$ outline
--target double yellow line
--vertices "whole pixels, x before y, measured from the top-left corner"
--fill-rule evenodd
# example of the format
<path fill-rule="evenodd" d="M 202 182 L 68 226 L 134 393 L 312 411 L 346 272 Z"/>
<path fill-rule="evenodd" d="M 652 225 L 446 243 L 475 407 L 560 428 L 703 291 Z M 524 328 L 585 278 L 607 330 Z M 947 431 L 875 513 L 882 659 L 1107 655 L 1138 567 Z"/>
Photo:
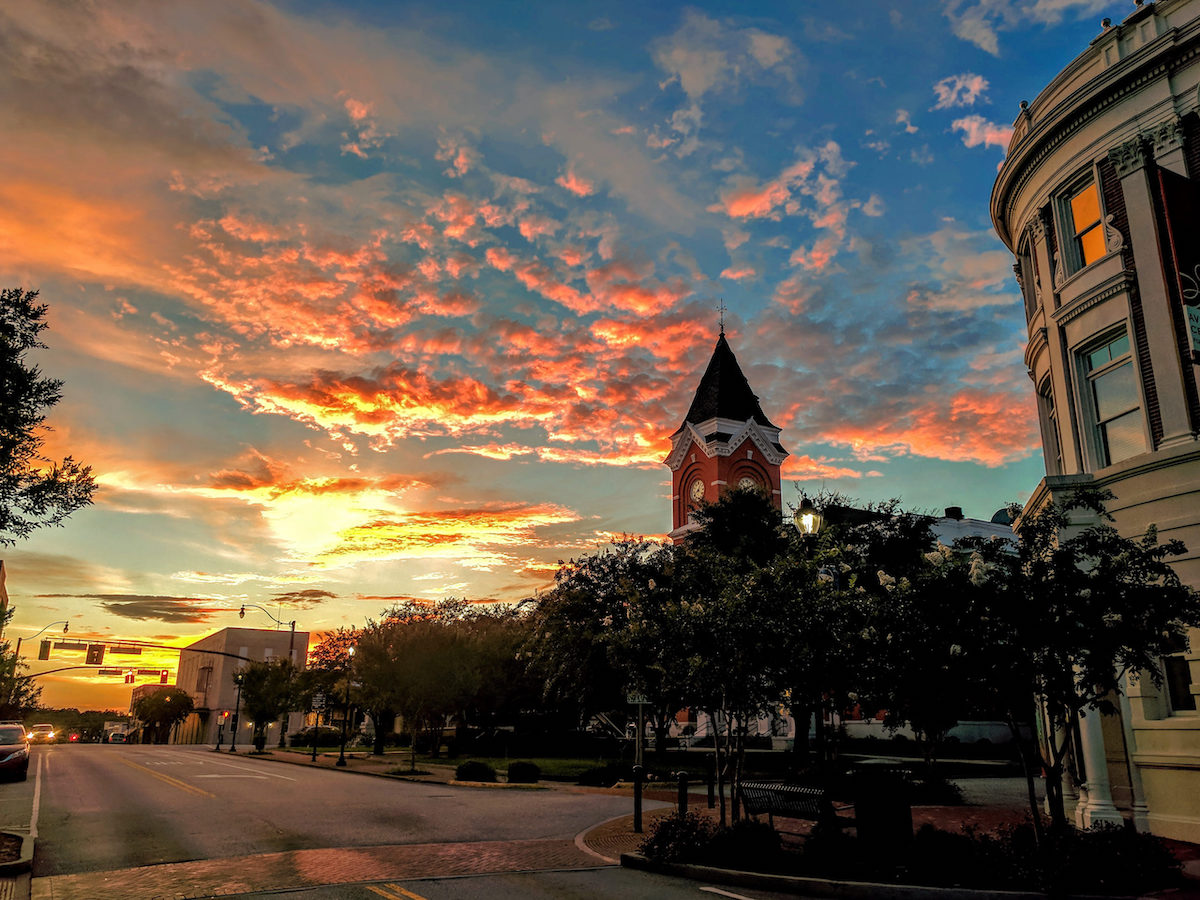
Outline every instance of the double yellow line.
<path fill-rule="evenodd" d="M 175 778 L 136 763 L 124 758 L 119 757 L 119 761 L 125 765 L 137 770 L 144 772 L 165 783 L 196 795 L 214 798 L 215 795 Z"/>
<path fill-rule="evenodd" d="M 388 883 L 383 885 L 363 885 L 369 890 L 389 900 L 425 900 L 427 899 L 394 883 Z"/>

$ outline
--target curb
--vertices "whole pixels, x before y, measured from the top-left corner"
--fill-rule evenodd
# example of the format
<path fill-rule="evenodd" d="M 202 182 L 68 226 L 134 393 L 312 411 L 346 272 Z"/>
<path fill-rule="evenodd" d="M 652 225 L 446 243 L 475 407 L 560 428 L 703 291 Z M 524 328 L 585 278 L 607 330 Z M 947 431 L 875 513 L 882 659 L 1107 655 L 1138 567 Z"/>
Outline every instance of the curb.
<path fill-rule="evenodd" d="M 733 870 L 693 864 L 673 863 L 654 863 L 642 854 L 621 853 L 620 866 L 722 884 L 767 890 L 793 892 L 806 896 L 840 898 L 848 900 L 1046 900 L 1047 894 L 1036 892 L 991 890 L 829 880 L 802 876 L 777 875 Z M 1071 895 L 1077 900 L 1122 900 L 1113 894 L 1105 898 L 1082 895 Z"/>
<path fill-rule="evenodd" d="M 445 780 L 436 775 L 413 776 L 403 773 L 393 774 L 381 771 L 369 771 L 348 766 L 339 769 L 343 772 L 366 776 L 405 781 L 412 783 L 441 784 L 452 786 L 493 789 L 520 790 L 549 790 L 551 786 L 538 783 L 461 781 L 451 778 Z M 249 758 L 272 761 L 322 770 L 329 769 L 340 771 L 337 767 L 325 766 L 314 764 L 309 759 L 288 759 L 298 754 L 280 754 L 267 751 L 262 753 L 244 754 Z"/>
<path fill-rule="evenodd" d="M 4 831 L 0 833 L 21 839 L 21 849 L 20 856 L 17 860 L 6 862 L 0 862 L 0 877 L 14 876 L 31 870 L 35 846 L 35 839 L 28 835 L 9 831 Z"/>

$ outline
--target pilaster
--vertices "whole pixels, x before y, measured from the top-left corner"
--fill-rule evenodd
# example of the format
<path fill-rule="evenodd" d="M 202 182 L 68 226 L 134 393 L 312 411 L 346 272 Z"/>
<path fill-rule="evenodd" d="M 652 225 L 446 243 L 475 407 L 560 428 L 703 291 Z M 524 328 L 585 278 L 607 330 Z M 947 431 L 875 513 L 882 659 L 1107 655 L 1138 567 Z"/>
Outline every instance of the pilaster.
<path fill-rule="evenodd" d="M 1164 236 L 1159 232 L 1153 188 L 1150 149 L 1140 136 L 1109 151 L 1109 156 L 1117 170 L 1126 206 L 1130 235 L 1130 242 L 1136 268 L 1139 293 L 1142 300 L 1150 364 L 1157 393 L 1163 432 L 1159 447 L 1192 440 L 1183 376 L 1170 309 L 1171 298 L 1166 281 L 1162 258 Z"/>

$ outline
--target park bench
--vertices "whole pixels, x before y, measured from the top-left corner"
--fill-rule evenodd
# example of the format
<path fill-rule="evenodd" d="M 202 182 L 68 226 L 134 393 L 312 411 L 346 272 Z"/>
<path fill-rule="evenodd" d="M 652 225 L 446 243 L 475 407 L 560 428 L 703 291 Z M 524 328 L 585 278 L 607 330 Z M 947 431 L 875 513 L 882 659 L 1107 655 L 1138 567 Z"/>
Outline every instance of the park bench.
<path fill-rule="evenodd" d="M 776 782 L 743 782 L 739 785 L 743 807 L 748 815 L 755 816 L 766 813 L 770 824 L 774 828 L 774 816 L 808 820 L 835 828 L 854 824 L 854 819 L 838 816 L 838 810 L 847 807 L 837 807 L 824 789 Z"/>

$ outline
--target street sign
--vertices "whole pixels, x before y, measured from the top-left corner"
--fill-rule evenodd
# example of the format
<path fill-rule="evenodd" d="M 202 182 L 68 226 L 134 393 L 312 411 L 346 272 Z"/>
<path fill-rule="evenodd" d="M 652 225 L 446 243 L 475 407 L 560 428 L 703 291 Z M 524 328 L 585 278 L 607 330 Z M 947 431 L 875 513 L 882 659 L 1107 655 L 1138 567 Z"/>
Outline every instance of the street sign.
<path fill-rule="evenodd" d="M 628 693 L 626 699 L 626 703 L 636 705 L 645 704 L 648 702 L 645 695 L 637 693 Z"/>
<path fill-rule="evenodd" d="M 315 710 L 319 710 L 325 708 L 326 699 L 324 693 L 315 693 L 312 698 L 312 708 Z"/>

